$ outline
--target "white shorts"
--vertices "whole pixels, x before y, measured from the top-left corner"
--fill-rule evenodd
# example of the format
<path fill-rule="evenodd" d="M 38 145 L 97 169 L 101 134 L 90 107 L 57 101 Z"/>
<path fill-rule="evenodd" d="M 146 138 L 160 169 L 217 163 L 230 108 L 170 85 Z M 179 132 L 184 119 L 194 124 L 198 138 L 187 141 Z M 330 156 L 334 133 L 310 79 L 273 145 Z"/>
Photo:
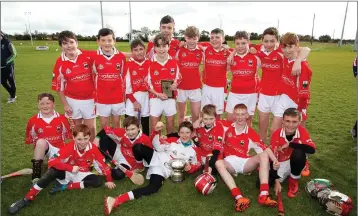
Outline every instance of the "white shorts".
<path fill-rule="evenodd" d="M 282 119 L 284 111 L 289 108 L 297 108 L 298 106 L 294 101 L 285 94 L 282 94 L 278 100 L 276 101 L 274 110 L 273 115 L 277 117 L 281 117 Z"/>
<path fill-rule="evenodd" d="M 176 114 L 177 112 L 176 107 L 176 103 L 175 99 L 172 99 L 162 100 L 158 98 L 151 98 L 149 102 L 150 104 L 150 116 L 158 117 L 162 115 L 164 113 L 165 116 L 172 116 Z"/>
<path fill-rule="evenodd" d="M 243 158 L 233 155 L 231 155 L 224 158 L 224 160 L 230 164 L 234 169 L 237 175 L 238 174 L 243 174 L 244 168 L 244 166 L 249 159 L 250 158 Z"/>
<path fill-rule="evenodd" d="M 73 99 L 66 96 L 67 97 L 65 97 L 68 103 L 71 107 L 72 109 L 72 119 L 82 119 L 80 118 L 87 119 L 91 119 L 95 118 L 95 106 L 94 99 L 82 100 Z"/>
<path fill-rule="evenodd" d="M 74 173 L 66 171 L 65 172 L 65 179 L 57 179 L 58 182 L 62 184 L 68 184 L 70 182 L 77 183 L 75 182 L 80 182 L 86 177 L 89 175 L 95 175 L 91 172 L 82 172 Z"/>
<path fill-rule="evenodd" d="M 233 113 L 233 108 L 234 110 L 235 105 L 240 104 L 244 104 L 247 106 L 249 115 L 253 116 L 255 112 L 257 100 L 257 93 L 247 94 L 237 94 L 230 92 L 228 96 L 228 98 L 225 111 L 229 113 Z"/>
<path fill-rule="evenodd" d="M 290 175 L 291 171 L 290 164 L 290 160 L 287 160 L 279 163 L 280 166 L 277 172 L 277 173 L 280 177 L 279 180 L 281 183 Z"/>
<path fill-rule="evenodd" d="M 258 102 L 258 106 L 257 107 L 260 112 L 270 113 L 270 112 L 274 113 L 274 111 L 275 105 L 278 100 L 280 97 L 280 95 L 271 96 L 265 95 L 260 93 L 259 96 Z"/>
<path fill-rule="evenodd" d="M 141 106 L 141 117 L 148 117 L 149 115 L 149 97 L 148 92 L 135 92 L 133 95 L 136 100 Z M 126 104 L 126 115 L 130 116 L 134 116 L 137 117 L 138 113 L 139 112 L 134 111 L 133 103 L 129 100 L 131 99 L 127 99 Z"/>
<path fill-rule="evenodd" d="M 48 149 L 46 155 L 49 159 L 50 158 L 54 156 L 54 155 L 58 153 L 59 149 L 60 148 L 55 147 L 49 143 L 46 139 L 46 141 L 48 145 Z"/>
<path fill-rule="evenodd" d="M 180 102 L 186 102 L 189 98 L 190 102 L 200 102 L 202 98 L 201 95 L 201 89 L 188 90 L 184 90 L 178 89 L 177 92 L 178 92 L 177 101 Z"/>
<path fill-rule="evenodd" d="M 202 93 L 201 108 L 202 109 L 205 105 L 210 104 L 212 104 L 216 106 L 216 110 L 217 114 L 223 114 L 224 110 L 224 102 L 225 98 L 224 87 L 212 87 L 205 85 L 203 85 Z"/>
<path fill-rule="evenodd" d="M 125 104 L 123 101 L 122 103 L 112 104 L 106 104 L 96 103 L 96 113 L 98 116 L 105 117 L 109 117 L 112 115 L 118 116 L 126 114 L 125 113 Z"/>
<path fill-rule="evenodd" d="M 113 156 L 113 160 L 114 160 L 120 164 L 124 164 L 131 168 L 132 168 L 125 158 L 122 153 L 119 145 L 118 144 L 114 155 Z"/>

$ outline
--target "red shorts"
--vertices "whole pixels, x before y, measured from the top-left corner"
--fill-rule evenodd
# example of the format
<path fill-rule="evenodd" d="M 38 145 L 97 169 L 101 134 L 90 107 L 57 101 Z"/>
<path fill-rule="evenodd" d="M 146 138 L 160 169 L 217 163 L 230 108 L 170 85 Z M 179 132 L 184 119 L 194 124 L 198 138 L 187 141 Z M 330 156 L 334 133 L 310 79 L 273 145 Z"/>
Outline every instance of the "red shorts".
<path fill-rule="evenodd" d="M 300 98 L 298 101 L 298 108 L 297 108 L 301 113 L 301 117 L 302 121 L 303 121 L 307 120 L 308 116 L 307 110 L 310 100 L 309 98 Z"/>

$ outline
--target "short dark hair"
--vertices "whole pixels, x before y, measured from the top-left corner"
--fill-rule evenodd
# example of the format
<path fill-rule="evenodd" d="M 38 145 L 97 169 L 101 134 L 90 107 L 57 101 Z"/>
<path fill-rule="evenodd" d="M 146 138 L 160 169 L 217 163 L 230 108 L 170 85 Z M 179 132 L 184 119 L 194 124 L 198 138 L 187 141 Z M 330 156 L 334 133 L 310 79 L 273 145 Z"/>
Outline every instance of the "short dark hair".
<path fill-rule="evenodd" d="M 60 46 L 62 46 L 62 43 L 68 40 L 69 39 L 74 39 L 77 43 L 77 38 L 75 34 L 71 31 L 66 30 L 61 32 L 60 31 L 58 38 L 59 47 Z"/>
<path fill-rule="evenodd" d="M 100 29 L 97 35 L 97 39 L 100 39 L 101 36 L 105 36 L 112 35 L 112 36 L 115 41 L 115 35 L 112 29 L 107 28 L 103 28 L 101 29 Z"/>
<path fill-rule="evenodd" d="M 301 120 L 301 114 L 299 110 L 295 108 L 289 108 L 285 110 L 283 114 L 283 119 L 285 116 L 298 117 L 299 117 L 299 120 Z"/>
<path fill-rule="evenodd" d="M 134 39 L 130 44 L 130 46 L 131 50 L 132 50 L 138 46 L 140 46 L 144 48 L 145 48 L 145 46 L 144 42 L 140 39 Z"/>
<path fill-rule="evenodd" d="M 55 102 L 54 96 L 52 94 L 48 93 L 42 93 L 38 95 L 38 101 L 42 100 L 44 97 L 49 97 L 47 98 L 53 102 Z"/>
<path fill-rule="evenodd" d="M 212 30 L 211 33 L 212 34 L 221 34 L 224 38 L 225 34 L 224 36 L 224 31 L 223 30 L 219 28 L 216 28 Z"/>
<path fill-rule="evenodd" d="M 172 17 L 168 15 L 164 16 L 160 21 L 160 25 L 164 24 L 175 23 L 173 17 Z"/>
<path fill-rule="evenodd" d="M 279 39 L 279 34 L 278 30 L 274 27 L 270 27 L 266 29 L 265 29 L 262 35 L 262 39 L 263 39 L 265 35 L 270 35 L 275 36 L 278 41 Z"/>
<path fill-rule="evenodd" d="M 130 125 L 134 125 L 139 128 L 139 125 L 137 117 L 131 116 L 129 116 L 125 118 L 123 122 L 123 127 L 126 128 L 130 126 Z"/>
<path fill-rule="evenodd" d="M 241 38 L 249 40 L 249 34 L 245 31 L 237 31 L 235 34 L 234 38 L 234 42 L 239 39 L 243 39 Z"/>
<path fill-rule="evenodd" d="M 153 41 L 155 46 L 158 47 L 160 46 L 159 41 L 160 39 L 162 43 L 164 46 L 165 44 L 169 45 L 170 41 L 169 43 L 169 39 L 163 34 L 161 33 L 155 36 Z"/>
<path fill-rule="evenodd" d="M 84 136 L 91 136 L 91 131 L 89 127 L 87 125 L 83 124 L 78 124 L 80 125 L 76 125 L 74 128 L 72 133 L 73 137 L 75 137 L 80 133 L 82 132 Z"/>
<path fill-rule="evenodd" d="M 179 130 L 180 132 L 180 129 L 185 127 L 186 128 L 190 129 L 192 133 L 194 130 L 192 123 L 188 121 L 183 121 L 183 122 L 179 124 L 178 132 Z"/>

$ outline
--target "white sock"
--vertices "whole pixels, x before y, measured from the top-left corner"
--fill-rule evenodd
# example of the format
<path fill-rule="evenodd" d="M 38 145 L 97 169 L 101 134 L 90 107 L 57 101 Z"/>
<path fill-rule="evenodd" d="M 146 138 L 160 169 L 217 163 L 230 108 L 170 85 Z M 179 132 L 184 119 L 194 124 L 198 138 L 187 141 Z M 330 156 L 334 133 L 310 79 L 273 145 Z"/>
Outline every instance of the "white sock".
<path fill-rule="evenodd" d="M 130 199 L 130 200 L 134 200 L 135 199 L 134 195 L 132 191 L 130 191 L 129 193 L 128 191 L 128 195 Z"/>
<path fill-rule="evenodd" d="M 80 183 L 80 188 L 83 189 L 84 189 L 84 182 L 82 180 Z"/>
<path fill-rule="evenodd" d="M 291 175 L 290 173 L 291 178 L 296 179 L 300 179 L 301 177 L 301 175 L 296 176 L 291 173 Z"/>
<path fill-rule="evenodd" d="M 33 186 L 36 190 L 41 191 L 43 188 L 40 187 L 36 184 Z"/>
<path fill-rule="evenodd" d="M 241 195 L 239 195 L 235 197 L 235 200 L 237 200 L 243 196 Z"/>
<path fill-rule="evenodd" d="M 265 195 L 269 195 L 268 191 L 261 191 L 260 194 L 260 196 Z"/>

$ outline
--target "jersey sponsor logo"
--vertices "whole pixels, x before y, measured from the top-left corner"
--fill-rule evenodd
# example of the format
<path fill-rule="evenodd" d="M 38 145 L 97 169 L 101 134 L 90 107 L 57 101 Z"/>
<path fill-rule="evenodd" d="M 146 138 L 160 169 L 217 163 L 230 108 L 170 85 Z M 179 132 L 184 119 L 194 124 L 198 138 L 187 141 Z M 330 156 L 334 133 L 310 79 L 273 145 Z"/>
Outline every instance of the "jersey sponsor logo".
<path fill-rule="evenodd" d="M 137 85 L 141 84 L 142 80 L 141 79 L 137 79 L 133 81 L 133 85 Z"/>
<path fill-rule="evenodd" d="M 88 69 L 88 63 L 86 62 L 84 62 L 83 65 L 85 69 Z"/>
<path fill-rule="evenodd" d="M 242 75 L 240 76 L 245 75 L 250 75 L 254 73 L 254 71 L 252 70 L 236 70 L 231 72 L 233 73 L 231 74 L 236 75 Z"/>
<path fill-rule="evenodd" d="M 121 69 L 121 66 L 118 62 L 116 65 L 116 69 L 119 70 Z"/>
<path fill-rule="evenodd" d="M 72 71 L 68 68 L 67 68 L 65 73 L 68 74 L 72 73 L 70 72 Z"/>
<path fill-rule="evenodd" d="M 101 64 L 99 64 L 98 67 L 99 70 L 101 70 L 105 67 Z"/>
<path fill-rule="evenodd" d="M 75 81 L 88 80 L 89 77 L 90 79 L 91 75 L 92 74 L 82 74 L 84 75 L 79 75 L 72 78 L 71 77 L 71 81 Z"/>
<path fill-rule="evenodd" d="M 196 62 L 181 62 L 181 66 L 184 67 L 195 67 L 195 68 L 200 66 L 200 63 Z"/>
<path fill-rule="evenodd" d="M 283 75 L 282 74 L 282 79 L 287 85 L 294 86 L 294 83 L 290 78 Z"/>
<path fill-rule="evenodd" d="M 153 83 L 156 85 L 161 85 L 161 80 L 158 80 Z"/>
<path fill-rule="evenodd" d="M 281 68 L 280 67 L 280 65 L 278 64 L 272 64 L 264 63 L 261 65 L 263 69 L 264 68 L 277 69 Z"/>
<path fill-rule="evenodd" d="M 159 75 L 159 72 L 158 71 L 154 71 L 154 75 L 157 75 L 155 76 Z"/>
<path fill-rule="evenodd" d="M 132 73 L 133 76 L 137 75 L 137 73 L 134 69 Z"/>
<path fill-rule="evenodd" d="M 206 59 L 206 63 L 208 64 L 221 65 L 226 65 L 227 63 L 227 61 L 225 60 L 218 60 L 210 59 Z"/>
<path fill-rule="evenodd" d="M 100 79 L 105 80 L 115 80 L 120 78 L 120 75 L 118 74 L 100 74 L 99 77 Z"/>

